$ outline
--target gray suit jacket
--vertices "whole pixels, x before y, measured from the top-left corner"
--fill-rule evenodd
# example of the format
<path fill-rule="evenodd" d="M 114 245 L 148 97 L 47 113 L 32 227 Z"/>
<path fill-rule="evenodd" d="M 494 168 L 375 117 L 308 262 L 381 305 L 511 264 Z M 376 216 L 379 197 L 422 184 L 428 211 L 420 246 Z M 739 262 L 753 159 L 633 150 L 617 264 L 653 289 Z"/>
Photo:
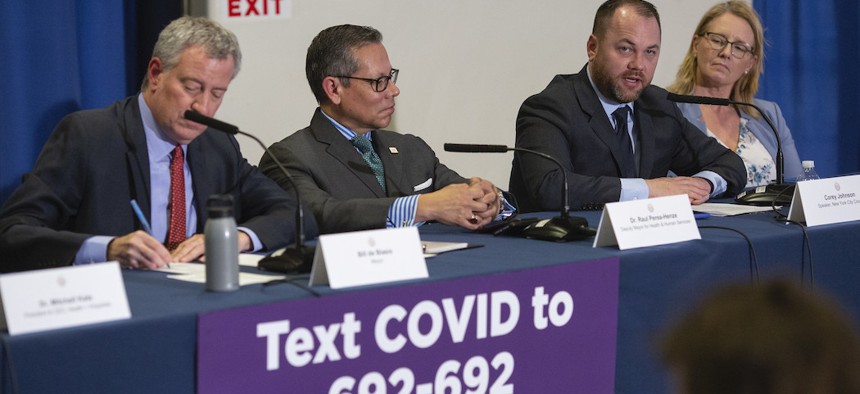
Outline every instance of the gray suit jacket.
<path fill-rule="evenodd" d="M 543 91 L 525 100 L 520 109 L 516 124 L 516 147 L 536 150 L 548 154 L 561 161 L 568 178 L 570 194 L 569 202 L 571 209 L 591 209 L 600 207 L 603 203 L 618 201 L 621 189 L 618 149 L 614 131 L 588 78 L 585 66 L 578 74 L 557 75 Z M 680 176 L 690 176 L 704 170 L 714 171 L 728 182 L 727 194 L 734 195 L 743 188 L 746 182 L 746 173 L 742 159 L 712 139 L 705 136 L 693 125 L 685 119 L 678 108 L 666 98 L 667 92 L 660 87 L 650 86 L 644 90 L 635 104 L 634 122 L 639 178 L 652 179 L 666 176 L 670 170 Z M 521 211 L 558 210 L 561 205 L 560 192 L 563 180 L 562 172 L 552 162 L 530 155 L 517 152 L 514 156 L 510 181 L 510 190 L 516 197 Z"/>
<path fill-rule="evenodd" d="M 353 146 L 317 108 L 309 126 L 270 146 L 270 150 L 287 169 L 299 191 L 302 203 L 313 212 L 322 233 L 344 232 L 385 227 L 389 208 L 396 198 L 416 194 L 433 192 L 453 183 L 467 183 L 466 179 L 439 162 L 433 150 L 421 139 L 416 136 L 381 130 L 371 132 L 374 146 L 383 164 L 386 182 L 387 194 L 382 189 L 369 166 Z M 260 169 L 287 191 L 294 188 L 271 158 L 264 154 L 260 162 Z"/>
<path fill-rule="evenodd" d="M 150 222 L 150 183 L 149 160 L 137 96 L 132 96 L 102 109 L 80 111 L 66 116 L 58 125 L 44 147 L 31 173 L 25 175 L 23 183 L 6 202 L 0 215 L 0 271 L 13 271 L 69 265 L 85 240 L 94 235 L 120 236 L 142 228 L 132 211 L 129 200 L 136 199 Z M 196 232 L 202 233 L 207 217 L 206 201 L 211 194 L 231 194 L 234 199 L 234 215 L 238 224 L 254 231 L 267 249 L 280 248 L 295 239 L 295 200 L 245 160 L 234 137 L 216 130 L 207 130 L 188 145 L 186 158 L 193 178 L 194 202 L 198 218 Z M 316 224 L 308 217 L 304 228 L 308 238 L 316 235 Z"/>
<path fill-rule="evenodd" d="M 779 107 L 775 102 L 758 99 L 754 99 L 754 104 L 763 110 L 766 116 L 773 122 L 779 136 L 784 158 L 784 175 L 786 181 L 793 181 L 802 171 L 801 164 L 794 140 Z M 776 158 L 777 140 L 772 130 L 763 118 L 754 118 L 742 110 L 740 116 L 748 121 L 747 126 L 750 130 L 772 156 Z M 678 103 L 677 105 L 687 119 L 705 133 L 706 126 L 702 118 L 701 107 L 697 104 Z"/>

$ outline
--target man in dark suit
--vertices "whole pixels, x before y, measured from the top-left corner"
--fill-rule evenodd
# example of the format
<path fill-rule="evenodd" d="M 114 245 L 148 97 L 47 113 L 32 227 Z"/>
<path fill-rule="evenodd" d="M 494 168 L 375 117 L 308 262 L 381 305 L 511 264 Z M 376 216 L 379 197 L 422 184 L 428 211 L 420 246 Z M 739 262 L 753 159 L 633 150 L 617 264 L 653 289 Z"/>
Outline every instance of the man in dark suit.
<path fill-rule="evenodd" d="M 570 184 L 570 206 L 575 209 L 600 208 L 602 203 L 681 194 L 686 194 L 692 204 L 699 204 L 717 195 L 738 193 L 745 184 L 745 170 L 739 157 L 703 134 L 685 119 L 674 104 L 666 100 L 666 91 L 650 85 L 659 56 L 661 33 L 659 15 L 652 4 L 639 0 L 610 0 L 601 5 L 596 14 L 592 33 L 587 42 L 588 64 L 577 74 L 556 76 L 544 91 L 527 99 L 518 113 L 516 146 L 544 152 L 560 160 L 564 165 Z M 525 154 L 514 155 L 510 186 L 522 211 L 555 210 L 561 205 L 559 194 L 564 175 L 553 163 Z M 678 176 L 666 177 L 670 170 Z"/>
<path fill-rule="evenodd" d="M 320 106 L 314 113 L 310 126 L 272 145 L 270 149 L 289 171 L 303 200 L 313 211 L 323 233 L 406 226 L 433 220 L 472 229 L 480 228 L 495 218 L 505 204 L 499 191 L 490 182 L 477 178 L 466 179 L 440 163 L 432 149 L 418 137 L 382 130 L 390 123 L 399 89 L 396 84 L 398 70 L 392 68 L 380 33 L 373 28 L 341 24 L 319 32 L 309 47 L 306 62 L 306 73 L 311 88 Z M 264 155 L 260 163 L 261 170 L 287 190 L 293 187 L 270 158 Z"/>
<path fill-rule="evenodd" d="M 230 83 L 240 68 L 241 53 L 235 35 L 216 23 L 205 19 L 185 17 L 174 21 L 161 32 L 150 61 L 140 94 L 117 102 L 106 108 L 72 113 L 62 120 L 46 144 L 33 170 L 9 199 L 0 213 L 0 270 L 12 271 L 116 260 L 128 268 L 158 268 L 171 261 L 184 262 L 201 258 L 205 252 L 202 232 L 207 216 L 206 202 L 211 194 L 227 194 L 233 196 L 235 217 L 239 226 L 239 251 L 252 251 L 282 247 L 294 238 L 295 201 L 244 159 L 234 137 L 183 119 L 183 113 L 190 108 L 210 117 L 216 112 Z M 131 200 L 137 201 L 147 222 L 152 223 L 151 234 L 140 229 L 145 228 L 132 210 Z M 315 223 L 306 226 L 310 235 L 315 234 Z"/>

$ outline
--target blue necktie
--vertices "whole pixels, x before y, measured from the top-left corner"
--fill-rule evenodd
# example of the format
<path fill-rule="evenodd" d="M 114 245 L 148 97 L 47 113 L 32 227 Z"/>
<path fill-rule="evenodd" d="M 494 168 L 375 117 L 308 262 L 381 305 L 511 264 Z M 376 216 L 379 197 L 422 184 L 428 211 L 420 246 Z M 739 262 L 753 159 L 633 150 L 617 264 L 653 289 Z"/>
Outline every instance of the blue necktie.
<path fill-rule="evenodd" d="M 387 193 L 385 183 L 384 170 L 380 158 L 374 150 L 371 142 L 368 138 L 362 135 L 357 135 L 352 139 L 350 140 L 355 147 L 358 148 L 362 156 L 370 167 L 376 177 L 378 182 L 382 188 L 383 191 Z"/>
<path fill-rule="evenodd" d="M 621 173 L 621 178 L 636 178 L 636 173 L 633 148 L 628 131 L 628 125 L 627 118 L 631 108 L 626 105 L 620 107 L 613 112 L 613 116 L 615 120 L 615 130 L 619 151 L 621 156 L 619 157 Z"/>

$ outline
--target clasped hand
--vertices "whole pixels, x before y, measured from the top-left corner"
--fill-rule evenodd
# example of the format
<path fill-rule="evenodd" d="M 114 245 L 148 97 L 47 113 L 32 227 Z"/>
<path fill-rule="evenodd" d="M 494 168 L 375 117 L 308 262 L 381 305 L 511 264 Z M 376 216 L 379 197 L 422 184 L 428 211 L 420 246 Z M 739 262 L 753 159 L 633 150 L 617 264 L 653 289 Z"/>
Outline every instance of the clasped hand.
<path fill-rule="evenodd" d="M 416 217 L 416 221 L 424 221 L 435 220 L 447 224 L 460 226 L 472 230 L 478 229 L 488 224 L 496 217 L 499 212 L 501 204 L 496 187 L 490 182 L 480 178 L 474 177 L 469 179 L 469 184 L 451 184 L 431 193 L 423 194 L 419 197 Z"/>

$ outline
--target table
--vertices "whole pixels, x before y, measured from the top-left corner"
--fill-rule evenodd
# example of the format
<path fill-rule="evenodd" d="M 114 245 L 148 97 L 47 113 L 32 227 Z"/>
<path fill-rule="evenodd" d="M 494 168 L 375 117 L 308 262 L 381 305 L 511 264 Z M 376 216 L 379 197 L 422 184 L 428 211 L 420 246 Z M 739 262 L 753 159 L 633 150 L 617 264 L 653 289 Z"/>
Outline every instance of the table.
<path fill-rule="evenodd" d="M 251 285 L 233 293 L 208 293 L 201 285 L 166 279 L 164 273 L 126 270 L 123 274 L 133 318 L 121 321 L 12 337 L 1 335 L 0 392 L 193 392 L 195 388 L 196 328 L 198 314 L 210 311 L 310 297 L 303 289 L 288 285 Z M 421 228 L 422 240 L 477 242 L 485 247 L 448 253 L 427 260 L 431 281 L 508 272 L 615 256 L 620 257 L 619 299 L 615 391 L 620 393 L 669 392 L 668 377 L 657 356 L 657 343 L 664 330 L 708 291 L 727 282 L 750 281 L 750 256 L 747 243 L 741 235 L 724 229 L 701 228 L 702 240 L 624 251 L 613 248 L 591 248 L 592 239 L 568 243 L 556 243 L 479 234 L 432 223 Z M 806 228 L 812 248 L 816 292 L 832 295 L 855 319 L 860 312 L 860 257 L 860 222 Z M 760 278 L 787 277 L 800 282 L 802 269 L 808 287 L 810 274 L 800 226 L 778 223 L 771 212 L 726 218 L 713 217 L 698 222 L 700 226 L 721 226 L 740 230 L 749 237 L 756 251 Z M 576 212 L 596 228 L 600 212 Z M 323 296 L 342 292 L 323 287 L 317 289 Z"/>

